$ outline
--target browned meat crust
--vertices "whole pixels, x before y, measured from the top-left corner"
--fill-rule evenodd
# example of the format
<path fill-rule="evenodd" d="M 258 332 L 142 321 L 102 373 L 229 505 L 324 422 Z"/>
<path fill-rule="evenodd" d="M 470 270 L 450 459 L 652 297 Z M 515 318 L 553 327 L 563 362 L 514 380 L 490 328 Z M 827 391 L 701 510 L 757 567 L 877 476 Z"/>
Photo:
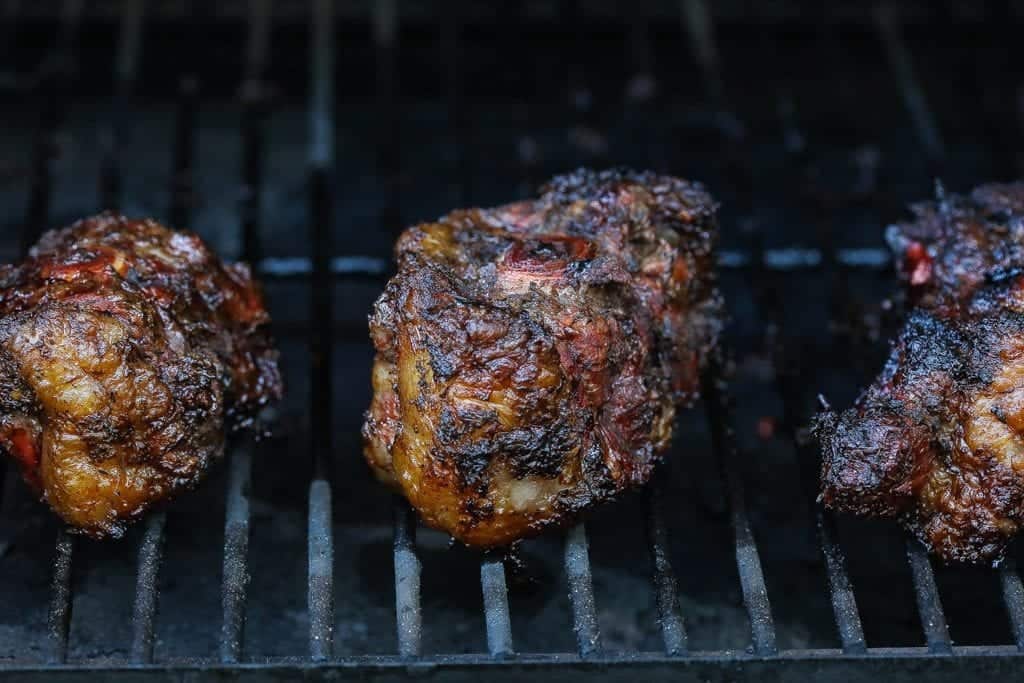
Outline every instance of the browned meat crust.
<path fill-rule="evenodd" d="M 916 221 L 891 228 L 889 235 L 906 282 L 912 309 L 882 374 L 848 411 L 820 415 L 815 430 L 823 448 L 822 499 L 831 508 L 868 515 L 896 516 L 936 553 L 948 561 L 999 561 L 1008 542 L 1024 520 L 1024 183 L 980 187 L 968 197 L 948 197 L 913 207 Z"/>
<path fill-rule="evenodd" d="M 697 396 L 700 370 L 720 331 L 721 300 L 714 283 L 715 204 L 699 185 L 648 173 L 581 171 L 554 179 L 537 199 L 490 209 L 461 210 L 405 231 L 396 244 L 398 271 L 376 304 L 369 326 L 377 354 L 373 371 L 374 398 L 364 426 L 365 456 L 379 478 L 407 496 L 426 522 L 473 546 L 499 546 L 571 520 L 581 511 L 647 481 L 660 454 L 669 444 L 677 405 L 690 404 Z"/>
<path fill-rule="evenodd" d="M 22 265 L 0 267 L 0 444 L 18 461 L 25 479 L 66 523 L 93 537 L 119 536 L 145 510 L 196 484 L 223 451 L 225 419 L 233 427 L 249 426 L 261 406 L 281 395 L 281 382 L 261 296 L 245 265 L 223 265 L 195 235 L 171 231 L 150 220 L 134 221 L 106 213 L 43 236 Z"/>

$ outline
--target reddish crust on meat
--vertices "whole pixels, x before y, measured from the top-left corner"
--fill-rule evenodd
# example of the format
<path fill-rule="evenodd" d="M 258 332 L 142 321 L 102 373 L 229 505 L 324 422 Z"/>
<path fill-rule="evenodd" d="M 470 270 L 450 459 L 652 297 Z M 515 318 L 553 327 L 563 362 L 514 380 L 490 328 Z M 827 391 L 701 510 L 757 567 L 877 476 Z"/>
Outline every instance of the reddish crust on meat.
<path fill-rule="evenodd" d="M 669 442 L 676 408 L 697 398 L 700 369 L 720 330 L 721 301 L 714 284 L 715 204 L 699 185 L 652 174 L 579 172 L 554 179 L 537 199 L 494 208 L 456 211 L 438 221 L 406 229 L 396 244 L 398 271 L 376 304 L 369 326 L 377 352 L 373 374 L 374 396 L 364 429 L 366 458 L 379 477 L 409 498 L 426 522 L 473 546 L 499 546 L 570 521 L 585 509 L 645 482 Z"/>
<path fill-rule="evenodd" d="M 233 429 L 250 425 L 261 407 L 281 394 L 281 382 L 261 296 L 245 265 L 223 265 L 195 235 L 168 230 L 154 222 L 104 214 L 44 235 L 23 264 L 0 268 L 0 444 L 16 459 L 25 478 L 66 522 L 92 537 L 117 536 L 146 509 L 194 485 L 223 450 L 225 420 Z"/>

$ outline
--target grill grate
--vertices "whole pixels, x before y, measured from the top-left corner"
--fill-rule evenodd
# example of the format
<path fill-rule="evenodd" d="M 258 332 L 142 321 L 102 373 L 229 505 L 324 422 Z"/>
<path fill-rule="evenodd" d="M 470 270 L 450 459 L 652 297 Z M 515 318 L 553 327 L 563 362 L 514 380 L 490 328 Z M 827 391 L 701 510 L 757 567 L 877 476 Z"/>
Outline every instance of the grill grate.
<path fill-rule="evenodd" d="M 813 506 L 813 519 L 821 548 L 841 650 L 781 650 L 742 483 L 728 391 L 720 367 L 714 366 L 703 384 L 707 418 L 729 508 L 738 577 L 751 626 L 748 652 L 692 652 L 668 547 L 664 491 L 657 481 L 646 496 L 647 542 L 653 569 L 653 590 L 665 653 L 611 654 L 603 646 L 586 529 L 583 523 L 566 532 L 563 558 L 578 652 L 548 655 L 518 654 L 514 648 L 506 572 L 502 558 L 486 553 L 479 561 L 488 656 L 423 657 L 422 564 L 417 548 L 415 516 L 404 501 L 395 501 L 393 554 L 398 648 L 394 655 L 335 658 L 335 597 L 331 454 L 333 283 L 336 279 L 379 281 L 390 269 L 384 259 L 351 255 L 332 257 L 334 147 L 335 15 L 331 0 L 309 2 L 311 96 L 309 104 L 308 202 L 311 258 L 278 258 L 267 255 L 260 239 L 269 104 L 266 76 L 274 12 L 270 0 L 249 1 L 241 99 L 242 166 L 240 204 L 242 251 L 265 279 L 309 281 L 313 324 L 310 335 L 311 480 L 307 507 L 309 651 L 307 660 L 251 662 L 244 651 L 249 576 L 250 492 L 255 445 L 242 442 L 231 447 L 226 495 L 219 662 L 156 663 L 153 658 L 167 515 L 161 512 L 147 518 L 138 551 L 129 660 L 108 670 L 176 674 L 231 670 L 271 677 L 331 666 L 343 672 L 397 676 L 442 667 L 454 680 L 487 675 L 549 674 L 584 678 L 623 666 L 658 677 L 674 674 L 756 676 L 781 673 L 797 680 L 813 671 L 869 677 L 901 670 L 899 663 L 935 662 L 931 655 L 946 655 L 948 668 L 920 669 L 948 675 L 1019 672 L 1018 654 L 1024 651 L 1024 587 L 1012 562 L 998 572 L 1014 640 L 1014 646 L 953 647 L 931 561 L 919 543 L 907 538 L 906 550 L 926 648 L 868 648 L 852 583 L 832 515 Z M 23 242 L 32 243 L 48 220 L 53 192 L 52 150 L 61 119 L 83 12 L 82 0 L 64 0 L 60 33 L 38 74 L 39 116 Z M 402 223 L 398 63 L 398 5 L 393 0 L 373 4 L 379 168 L 385 187 L 379 223 L 389 229 Z M 122 130 L 130 123 L 146 9 L 145 0 L 123 0 L 120 8 L 114 94 L 98 184 L 99 196 L 106 207 L 122 203 Z M 837 249 L 827 229 L 818 248 L 766 249 L 758 240 L 750 250 L 728 249 L 720 254 L 720 266 L 769 280 L 783 273 L 813 269 L 835 273 L 835 301 L 846 300 L 844 270 L 887 268 L 888 255 L 874 248 Z M 883 5 L 874 16 L 879 40 L 932 171 L 938 173 L 946 163 L 946 147 L 892 10 Z M 470 193 L 468 106 L 463 91 L 459 44 L 463 3 L 446 3 L 440 38 L 459 198 Z M 47 665 L 20 667 L 27 674 L 50 675 L 54 667 L 91 676 L 90 666 L 68 665 L 69 630 L 72 619 L 74 538 L 62 531 L 57 535 L 48 622 L 49 644 Z M 198 81 L 187 73 L 180 82 L 173 146 L 169 214 L 174 224 L 187 224 L 193 200 Z M 711 12 L 703 0 L 686 0 L 681 16 L 710 101 L 719 112 L 730 112 Z M 799 128 L 792 102 L 781 102 L 779 110 L 793 148 L 792 166 L 800 167 L 807 137 Z M 796 443 L 800 407 L 789 377 L 775 376 L 786 414 L 785 427 Z M 729 167 L 742 212 L 752 213 L 750 170 L 737 163 Z M 797 443 L 809 495 L 813 499 L 815 454 Z M 651 50 L 642 23 L 633 32 L 635 60 L 649 62 Z M 732 135 L 725 154 L 740 159 L 749 154 L 743 135 Z M 761 300 L 758 305 L 773 324 L 782 324 L 776 302 Z M 571 67 L 576 87 L 586 88 L 582 65 Z M 523 178 L 536 174 L 531 161 L 522 162 Z M 566 3 L 564 16 L 577 17 L 577 3 Z M 720 126 L 744 125 L 734 116 Z"/>

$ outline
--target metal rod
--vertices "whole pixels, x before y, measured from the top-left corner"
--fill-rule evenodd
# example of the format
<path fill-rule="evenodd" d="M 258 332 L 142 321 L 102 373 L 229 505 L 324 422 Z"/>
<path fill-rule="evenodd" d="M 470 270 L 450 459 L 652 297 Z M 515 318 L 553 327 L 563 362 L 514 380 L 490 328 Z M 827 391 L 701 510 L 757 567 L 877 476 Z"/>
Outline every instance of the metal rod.
<path fill-rule="evenodd" d="M 500 556 L 488 553 L 481 562 L 481 580 L 489 654 L 495 657 L 507 656 L 514 652 L 510 613 L 504 563 Z"/>
<path fill-rule="evenodd" d="M 249 26 L 245 60 L 246 68 L 246 81 L 252 81 L 261 80 L 264 75 L 267 57 L 270 47 L 270 26 L 273 8 L 271 0 L 249 0 L 248 10 Z"/>
<path fill-rule="evenodd" d="M 329 0 L 313 0 L 311 56 L 312 86 L 310 108 L 310 163 L 313 168 L 328 168 L 333 164 L 334 146 L 333 99 L 334 65 L 334 22 L 333 15 L 334 3 Z"/>
<path fill-rule="evenodd" d="M 244 635 L 246 620 L 247 590 L 250 579 L 248 568 L 248 551 L 250 528 L 249 492 L 251 475 L 251 447 L 246 445 L 235 448 L 230 455 L 225 524 L 222 591 L 222 625 L 220 643 L 220 660 L 225 663 L 236 663 L 241 660 L 244 648 Z"/>
<path fill-rule="evenodd" d="M 380 216 L 382 230 L 395 234 L 402 229 L 400 203 L 400 129 L 397 118 L 401 108 L 399 101 L 397 57 L 398 47 L 398 6 L 396 0 L 379 0 L 373 4 L 373 33 L 376 56 L 376 84 L 378 135 L 378 157 L 379 173 L 383 177 L 385 197 Z"/>
<path fill-rule="evenodd" d="M 952 647 L 944 612 L 930 559 L 926 548 L 915 538 L 907 536 L 906 546 L 919 613 L 928 649 L 932 654 L 952 654 Z"/>
<path fill-rule="evenodd" d="M 418 657 L 421 653 L 422 629 L 421 594 L 421 565 L 416 550 L 416 521 L 413 511 L 405 500 L 395 499 L 394 549 L 394 563 L 398 654 L 403 657 Z"/>
<path fill-rule="evenodd" d="M 309 190 L 310 212 L 310 243 L 312 250 L 311 314 L 315 322 L 310 340 L 311 362 L 311 384 L 312 448 L 314 475 L 327 480 L 328 464 L 333 445 L 333 432 L 331 428 L 332 378 L 331 332 L 333 311 L 333 296 L 330 268 L 333 213 L 331 195 L 331 178 L 333 159 L 333 96 L 334 44 L 333 3 L 326 0 L 315 0 L 314 5 L 311 63 L 313 83 L 311 106 L 311 137 Z"/>
<path fill-rule="evenodd" d="M 130 661 L 135 664 L 148 664 L 153 662 L 154 658 L 155 623 L 158 609 L 159 591 L 158 583 L 160 568 L 162 563 L 166 514 L 162 511 L 150 515 L 146 520 L 144 533 L 139 549 L 135 600 L 133 609 L 132 638 Z"/>
<path fill-rule="evenodd" d="M 660 476 L 652 484 L 647 495 L 647 527 L 649 547 L 652 561 L 654 586 L 658 617 L 666 652 L 670 655 L 685 655 L 688 649 L 687 636 L 679 602 L 677 582 L 670 560 L 667 532 L 663 518 L 664 485 L 660 482 L 668 476 L 667 468 L 663 466 Z"/>
<path fill-rule="evenodd" d="M 122 8 L 120 32 L 120 39 L 117 60 L 117 82 L 122 89 L 130 89 L 135 82 L 141 44 L 141 32 L 146 4 L 145 0 L 121 0 Z"/>
<path fill-rule="evenodd" d="M 327 481 L 318 478 L 311 481 L 309 497 L 308 543 L 308 606 L 310 618 L 310 654 L 313 661 L 324 661 L 333 658 L 334 605 L 334 565 L 331 490 Z"/>
<path fill-rule="evenodd" d="M 178 108 L 176 118 L 172 164 L 171 197 L 169 216 L 172 227 L 181 228 L 187 226 L 190 219 L 194 201 L 193 194 L 193 176 L 194 144 L 197 103 L 199 84 L 194 76 L 185 76 L 180 80 L 179 89 Z"/>
<path fill-rule="evenodd" d="M 825 258 L 820 249 L 799 247 L 764 249 L 763 254 L 763 266 L 768 271 L 795 272 L 822 269 Z M 356 255 L 332 257 L 327 265 L 331 277 L 346 279 L 355 278 L 377 279 L 386 277 L 390 268 L 389 260 L 383 257 Z M 265 279 L 298 279 L 310 276 L 313 271 L 312 259 L 304 257 L 265 257 L 257 263 L 257 272 Z M 892 256 L 889 251 L 879 248 L 852 248 L 836 250 L 836 263 L 843 267 L 860 269 L 883 270 L 891 268 Z M 721 269 L 731 270 L 747 268 L 762 260 L 760 256 L 741 250 L 720 250 L 717 265 Z"/>
<path fill-rule="evenodd" d="M 463 5 L 461 0 L 451 0 L 443 4 L 443 14 L 441 18 L 440 36 L 442 59 L 444 66 L 444 87 L 449 127 L 454 158 L 453 162 L 456 185 L 456 192 L 453 201 L 456 206 L 462 206 L 471 194 L 471 176 L 467 162 L 468 152 L 466 107 L 461 92 L 460 63 L 460 37 Z"/>
<path fill-rule="evenodd" d="M 333 300 L 329 266 L 332 246 L 332 224 L 333 216 L 330 187 L 334 153 L 333 86 L 334 62 L 334 5 L 328 0 L 314 0 L 312 17 L 311 68 L 312 86 L 310 107 L 309 196 L 313 276 L 311 284 L 311 314 L 316 321 L 310 341 L 311 371 L 313 481 L 310 487 L 309 514 L 309 573 L 310 653 L 314 662 L 333 658 L 334 600 L 334 573 L 331 490 L 328 480 L 328 462 L 333 445 L 331 423 L 332 387 L 331 339 Z"/>
<path fill-rule="evenodd" d="M 724 381 L 721 376 L 720 361 L 713 359 L 704 379 L 704 394 L 714 449 L 718 456 L 721 473 L 731 508 L 731 519 L 735 537 L 737 567 L 745 603 L 750 620 L 753 650 L 755 654 L 768 656 L 777 654 L 776 634 L 764 577 L 756 544 L 746 510 L 745 496 L 740 477 L 741 466 L 737 455 L 735 441 L 730 424 L 728 400 Z"/>
<path fill-rule="evenodd" d="M 67 661 L 69 633 L 73 605 L 72 574 L 74 538 L 62 527 L 57 534 L 54 564 L 54 571 L 51 586 L 51 596 L 47 622 L 47 626 L 51 649 L 47 660 L 52 664 L 63 664 Z"/>
<path fill-rule="evenodd" d="M 895 74 L 905 106 L 911 117 L 918 136 L 932 164 L 938 164 L 945 156 L 945 146 L 940 132 L 914 69 L 911 56 L 903 40 L 894 10 L 888 3 L 877 6 L 874 15 L 876 28 L 885 50 L 888 61 Z"/>
<path fill-rule="evenodd" d="M 100 205 L 102 209 L 117 210 L 120 205 L 121 184 L 120 157 L 124 137 L 131 124 L 127 112 L 136 77 L 140 50 L 145 4 L 145 0 L 122 0 L 120 21 L 118 53 L 115 71 L 115 93 L 109 120 L 102 132 L 102 154 L 99 187 Z"/>
<path fill-rule="evenodd" d="M 601 636 L 593 587 L 586 530 L 584 524 L 578 524 L 567 532 L 565 543 L 564 560 L 573 614 L 573 625 L 576 636 L 578 652 L 583 657 L 599 654 L 602 650 Z"/>
<path fill-rule="evenodd" d="M 22 252 L 26 252 L 46 228 L 48 221 L 53 189 L 53 173 L 52 164 L 56 151 L 56 132 L 64 118 L 67 106 L 62 100 L 73 68 L 83 7 L 83 0 L 63 0 L 60 29 L 54 43 L 42 61 L 37 73 L 41 100 L 39 120 L 34 135 L 29 199 L 21 239 Z"/>
<path fill-rule="evenodd" d="M 1024 651 L 1024 588 L 1015 563 L 1011 560 L 1006 560 L 999 570 L 1003 596 L 1007 611 L 1015 644 L 1019 650 Z"/>
<path fill-rule="evenodd" d="M 249 27 L 246 55 L 246 71 L 242 88 L 243 111 L 242 120 L 242 173 L 243 181 L 240 201 L 242 236 L 242 254 L 245 261 L 254 264 L 261 258 L 263 251 L 260 233 L 260 214 L 262 198 L 266 106 L 264 77 L 266 56 L 269 51 L 271 8 L 270 0 L 250 0 Z"/>
<path fill-rule="evenodd" d="M 709 97 L 714 104 L 721 105 L 724 99 L 724 82 L 721 72 L 720 59 L 715 38 L 713 19 L 709 8 L 705 0 L 680 0 L 684 27 L 689 35 L 695 59 L 700 67 L 705 81 L 705 87 Z"/>

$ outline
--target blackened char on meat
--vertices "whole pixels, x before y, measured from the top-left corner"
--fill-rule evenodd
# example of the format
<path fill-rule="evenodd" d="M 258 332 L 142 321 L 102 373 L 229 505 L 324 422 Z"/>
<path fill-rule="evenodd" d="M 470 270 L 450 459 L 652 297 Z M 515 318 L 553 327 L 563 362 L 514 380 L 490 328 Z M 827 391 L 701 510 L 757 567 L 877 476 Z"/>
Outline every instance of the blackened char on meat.
<path fill-rule="evenodd" d="M 933 551 L 948 561 L 998 561 L 1024 521 L 1024 183 L 982 186 L 967 196 L 946 196 L 914 207 L 915 221 L 890 228 L 889 237 L 906 284 L 911 311 L 883 372 L 848 411 L 820 415 L 815 428 L 823 449 L 822 500 L 831 508 L 863 514 L 897 517 Z"/>
<path fill-rule="evenodd" d="M 0 267 L 0 444 L 19 464 L 24 477 L 58 515 L 78 531 L 96 537 L 117 536 L 144 511 L 196 484 L 223 451 L 226 427 L 248 427 L 262 406 L 281 395 L 281 382 L 261 295 L 244 264 L 224 265 L 195 235 L 169 230 L 150 220 L 131 220 L 107 213 L 44 235 L 21 265 Z"/>
<path fill-rule="evenodd" d="M 364 426 L 365 456 L 379 478 L 405 495 L 428 523 L 473 546 L 500 546 L 571 520 L 586 508 L 646 482 L 671 437 L 676 408 L 696 400 L 703 362 L 715 344 L 721 324 L 721 300 L 714 283 L 715 204 L 700 185 L 650 173 L 580 171 L 553 179 L 537 198 L 490 209 L 461 210 L 404 231 L 396 246 L 398 270 L 377 302 L 369 324 L 377 353 L 373 371 L 374 398 Z"/>

